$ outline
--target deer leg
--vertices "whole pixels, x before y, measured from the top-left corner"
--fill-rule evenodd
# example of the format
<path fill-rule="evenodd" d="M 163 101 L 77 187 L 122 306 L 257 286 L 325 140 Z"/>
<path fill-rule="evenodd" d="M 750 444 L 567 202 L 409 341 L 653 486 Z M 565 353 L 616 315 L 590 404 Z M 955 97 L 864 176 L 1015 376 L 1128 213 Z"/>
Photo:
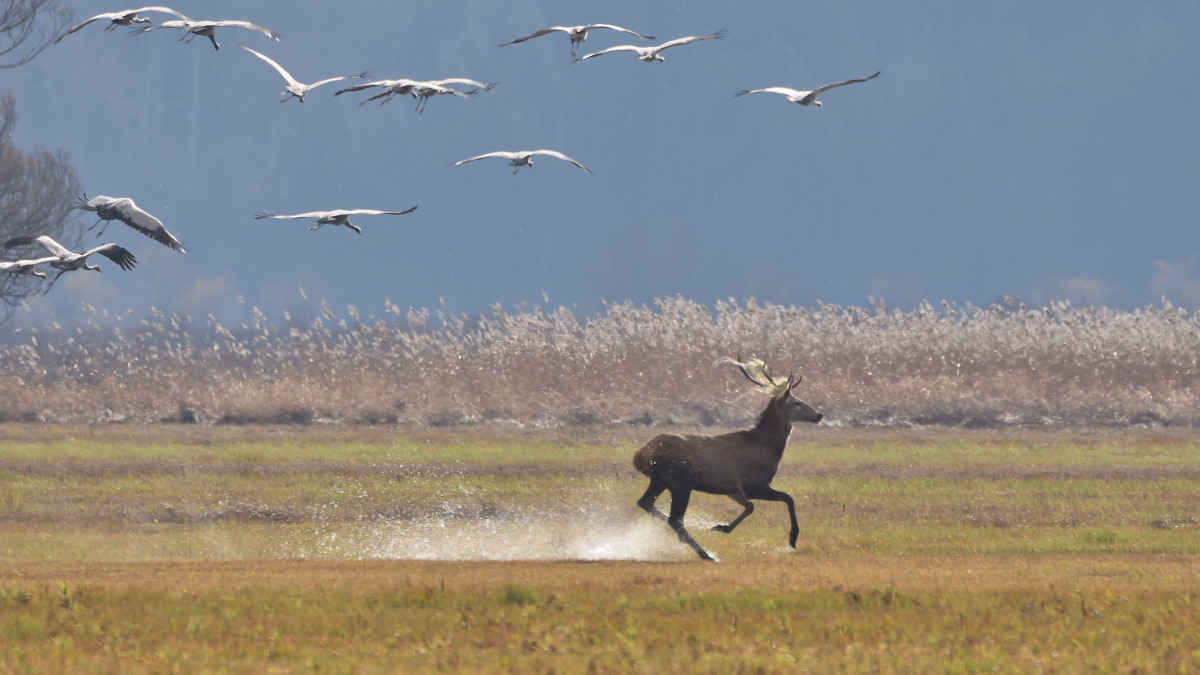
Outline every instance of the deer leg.
<path fill-rule="evenodd" d="M 684 527 L 683 518 L 689 503 L 691 491 L 684 489 L 670 491 L 672 500 L 668 523 L 676 532 L 680 540 L 689 545 L 703 560 L 714 561 L 716 560 L 709 554 L 694 540 Z"/>
<path fill-rule="evenodd" d="M 637 505 L 652 516 L 663 521 L 668 521 L 667 515 L 654 506 L 657 499 L 666 489 L 666 486 L 654 480 L 652 480 L 644 495 L 637 501 Z"/>
<path fill-rule="evenodd" d="M 784 502 L 788 508 L 791 524 L 791 528 L 789 534 L 789 543 L 792 548 L 796 548 L 795 547 L 799 532 L 799 528 L 795 511 L 794 500 L 789 494 L 774 489 L 769 486 L 752 491 L 748 494 L 751 498 L 769 501 Z"/>
<path fill-rule="evenodd" d="M 743 494 L 730 494 L 729 497 L 743 506 L 744 510 L 740 515 L 727 525 L 714 525 L 711 530 L 727 533 L 732 532 L 737 525 L 754 512 L 754 504 Z"/>

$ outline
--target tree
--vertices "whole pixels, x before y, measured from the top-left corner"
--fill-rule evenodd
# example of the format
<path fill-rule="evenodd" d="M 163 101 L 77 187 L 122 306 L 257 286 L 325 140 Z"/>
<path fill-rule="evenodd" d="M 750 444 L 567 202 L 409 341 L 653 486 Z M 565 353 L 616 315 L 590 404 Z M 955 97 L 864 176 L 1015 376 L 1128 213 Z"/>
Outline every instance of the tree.
<path fill-rule="evenodd" d="M 54 38 L 70 25 L 73 15 L 72 11 L 60 7 L 52 0 L 0 0 L 0 68 L 13 68 L 27 63 L 49 46 Z"/>
<path fill-rule="evenodd" d="M 47 234 L 76 251 L 81 244 L 83 232 L 79 219 L 71 217 L 75 199 L 81 192 L 80 182 L 66 154 L 62 150 L 52 152 L 36 146 L 28 153 L 13 146 L 12 133 L 16 123 L 15 100 L 11 94 L 2 94 L 0 98 L 0 243 L 14 236 Z M 0 324 L 10 318 L 14 309 L 26 299 L 45 290 L 47 282 L 35 277 L 0 273 Z M 2 251 L 3 260 L 17 259 L 10 252 Z M 30 250 L 27 257 L 41 256 L 43 252 Z"/>

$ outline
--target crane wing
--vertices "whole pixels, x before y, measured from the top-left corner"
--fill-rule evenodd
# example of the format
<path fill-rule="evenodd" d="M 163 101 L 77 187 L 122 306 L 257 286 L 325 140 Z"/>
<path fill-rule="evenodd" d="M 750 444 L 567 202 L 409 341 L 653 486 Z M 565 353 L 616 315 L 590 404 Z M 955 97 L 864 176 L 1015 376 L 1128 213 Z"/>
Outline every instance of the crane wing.
<path fill-rule="evenodd" d="M 21 273 L 34 266 L 59 260 L 60 258 L 56 256 L 49 256 L 35 259 L 23 259 L 15 261 L 8 261 L 0 262 L 0 271 L 4 271 L 14 273 Z"/>
<path fill-rule="evenodd" d="M 813 91 L 813 95 L 818 95 L 823 92 L 831 89 L 857 83 L 865 82 L 877 77 L 881 74 L 881 70 L 865 78 L 852 79 L 836 83 L 829 84 L 819 87 Z"/>
<path fill-rule="evenodd" d="M 641 48 L 631 45 L 618 45 L 595 52 L 584 55 L 573 60 L 572 63 L 580 61 L 610 53 L 621 51 L 631 51 L 640 53 Z"/>
<path fill-rule="evenodd" d="M 195 24 L 216 27 L 238 27 L 253 30 L 261 33 L 274 40 L 278 41 L 279 37 L 274 31 L 247 21 L 235 20 L 220 20 L 216 21 L 192 22 Z"/>
<path fill-rule="evenodd" d="M 33 244 L 35 243 L 41 246 L 58 259 L 73 255 L 72 252 L 47 235 L 41 235 L 39 236 L 22 236 L 9 239 L 5 242 L 4 247 L 9 248 Z"/>
<path fill-rule="evenodd" d="M 160 220 L 142 209 L 130 198 L 120 198 L 113 201 L 107 206 L 114 210 L 120 221 L 135 230 L 169 247 L 182 253 L 186 252 L 180 241 L 168 231 Z"/>
<path fill-rule="evenodd" d="M 376 82 L 370 82 L 355 85 L 335 91 L 335 96 L 345 93 L 358 91 L 382 85 Z"/>
<path fill-rule="evenodd" d="M 660 51 L 672 47 L 699 41 L 714 39 L 723 39 L 727 35 L 725 28 L 713 34 L 698 36 L 694 36 L 679 38 L 665 42 L 656 48 Z"/>
<path fill-rule="evenodd" d="M 538 37 L 555 32 L 569 32 L 570 28 L 564 27 L 556 26 L 554 27 L 539 30 L 531 34 L 499 45 L 501 47 L 519 43 Z"/>
<path fill-rule="evenodd" d="M 434 95 L 452 95 L 465 98 L 477 94 L 480 90 L 477 88 L 466 91 L 459 91 L 451 88 L 429 83 L 425 83 L 414 91 L 415 94 L 428 97 Z"/>
<path fill-rule="evenodd" d="M 428 81 L 427 84 L 442 86 L 449 84 L 462 84 L 480 88 L 486 91 L 492 91 L 496 83 L 485 83 L 466 78 L 449 78 L 445 79 Z"/>
<path fill-rule="evenodd" d="M 112 20 L 118 18 L 124 14 L 123 12 L 109 12 L 111 13 L 98 14 L 71 28 L 54 40 L 54 44 L 58 44 L 62 39 L 96 21 L 104 19 Z"/>
<path fill-rule="evenodd" d="M 288 83 L 294 86 L 301 86 L 301 83 L 296 80 L 293 76 L 275 61 L 267 56 L 243 44 L 242 48 L 265 62 L 274 68 L 278 74 L 284 78 Z"/>
<path fill-rule="evenodd" d="M 747 90 L 740 90 L 733 93 L 736 98 L 747 94 L 756 93 L 773 93 L 791 97 L 792 96 L 802 96 L 811 93 L 786 87 L 770 87 L 761 89 Z"/>
<path fill-rule="evenodd" d="M 656 38 L 653 36 L 646 36 L 626 28 L 610 24 L 598 23 L 588 25 L 588 30 L 599 28 L 612 30 L 633 35 L 642 39 L 651 40 Z"/>
<path fill-rule="evenodd" d="M 365 73 L 362 74 L 345 76 L 340 76 L 323 79 L 306 86 L 310 90 L 311 90 L 330 83 L 350 79 L 361 79 L 365 77 Z"/>
<path fill-rule="evenodd" d="M 414 211 L 419 207 L 415 206 L 411 208 L 403 211 L 387 211 L 368 209 L 361 209 L 345 210 L 330 212 L 332 214 L 343 215 L 347 216 L 354 215 L 403 215 Z"/>
<path fill-rule="evenodd" d="M 97 253 L 110 259 L 125 271 L 133 269 L 136 264 L 136 259 L 131 252 L 121 246 L 114 243 L 106 243 L 93 248 L 82 254 L 85 258 L 93 253 Z"/>
<path fill-rule="evenodd" d="M 169 28 L 188 29 L 190 26 L 197 25 L 202 22 L 194 22 L 190 20 L 170 20 L 155 24 L 148 25 L 138 28 L 134 32 L 138 34 L 158 29 Z"/>
<path fill-rule="evenodd" d="M 191 21 L 190 18 L 175 10 L 164 6 L 145 6 L 132 11 L 136 14 L 144 12 L 154 12 L 171 14 L 185 21 Z"/>
<path fill-rule="evenodd" d="M 571 163 L 591 174 L 593 173 L 586 167 L 577 161 L 558 151 L 543 149 L 541 149 L 529 154 L 544 155 L 551 156 Z"/>
<path fill-rule="evenodd" d="M 340 212 L 323 211 L 319 212 L 307 212 L 303 213 L 286 215 L 282 214 L 274 214 L 267 211 L 264 211 L 254 215 L 254 219 L 303 219 L 320 218 L 336 214 Z"/>
<path fill-rule="evenodd" d="M 62 39 L 96 21 L 101 20 L 115 20 L 125 16 L 135 16 L 142 12 L 153 12 L 168 13 L 176 16 L 182 19 L 187 19 L 186 16 L 170 8 L 158 6 L 149 6 L 135 9 L 117 11 L 104 13 L 96 15 L 73 27 L 55 39 L 53 44 L 58 44 Z"/>
<path fill-rule="evenodd" d="M 454 166 L 460 165 L 469 162 L 491 157 L 499 157 L 511 160 L 525 153 L 519 153 L 503 151 L 496 151 L 494 152 L 486 153 L 455 162 Z"/>
<path fill-rule="evenodd" d="M 400 78 L 402 79 L 376 80 L 351 86 L 340 90 L 335 93 L 335 96 L 344 93 L 358 91 L 374 87 L 389 87 L 410 86 L 419 83 L 415 80 Z"/>

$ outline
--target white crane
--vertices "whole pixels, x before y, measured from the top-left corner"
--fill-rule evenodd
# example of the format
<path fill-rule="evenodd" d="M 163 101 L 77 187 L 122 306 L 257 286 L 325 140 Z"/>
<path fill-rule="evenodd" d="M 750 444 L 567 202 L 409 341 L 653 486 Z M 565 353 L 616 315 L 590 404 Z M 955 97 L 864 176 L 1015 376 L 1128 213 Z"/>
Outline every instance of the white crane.
<path fill-rule="evenodd" d="M 521 167 L 531 167 L 533 163 L 532 158 L 537 155 L 544 155 L 554 157 L 571 163 L 589 173 L 594 173 L 582 164 L 560 152 L 546 149 L 513 151 L 498 151 L 479 155 L 455 162 L 452 166 L 457 166 L 469 162 L 491 157 L 497 157 L 508 159 L 510 166 L 515 167 L 512 173 L 516 175 Z"/>
<path fill-rule="evenodd" d="M 417 104 L 414 109 L 419 115 L 423 113 L 429 99 L 438 95 L 451 95 L 463 98 L 469 97 L 478 93 L 479 89 L 477 88 L 466 91 L 459 91 L 448 87 L 437 85 L 429 85 L 414 88 L 411 93 L 417 99 Z M 367 100 L 371 100 L 378 97 L 377 95 Z"/>
<path fill-rule="evenodd" d="M 110 221 L 117 220 L 182 254 L 186 252 L 180 241 L 166 229 L 162 222 L 137 206 L 131 198 L 118 198 L 100 195 L 89 199 L 85 193 L 73 208 L 96 213 L 99 219 L 88 230 L 94 229 L 103 220 L 106 224 L 97 234 L 97 238 L 102 235 Z"/>
<path fill-rule="evenodd" d="M 154 12 L 171 14 L 183 20 L 189 20 L 186 16 L 168 7 L 156 6 L 148 6 L 135 9 L 128 9 L 98 14 L 71 28 L 53 41 L 55 45 L 67 36 L 96 21 L 103 20 L 109 20 L 110 24 L 103 29 L 107 32 L 113 31 L 119 26 L 129 26 L 142 23 L 152 23 L 151 19 L 138 15 L 143 12 Z"/>
<path fill-rule="evenodd" d="M 279 37 L 275 32 L 247 21 L 233 20 L 200 21 L 188 19 L 165 21 L 160 24 L 149 25 L 138 29 L 138 33 L 165 28 L 173 28 L 185 30 L 185 35 L 179 39 L 186 43 L 190 43 L 195 36 L 203 36 L 209 38 L 215 49 L 219 50 L 220 46 L 215 37 L 215 29 L 221 27 L 234 27 L 243 28 L 259 32 L 274 40 L 278 41 Z"/>
<path fill-rule="evenodd" d="M 627 51 L 635 52 L 635 58 L 644 62 L 651 63 L 657 61 L 662 63 L 666 59 L 661 55 L 662 51 L 671 47 L 687 44 L 699 41 L 714 39 L 723 39 L 727 33 L 724 29 L 713 34 L 698 36 L 683 37 L 668 41 L 656 46 L 642 47 L 631 45 L 620 45 L 611 47 L 576 58 L 572 63 L 614 52 Z"/>
<path fill-rule="evenodd" d="M 105 243 L 81 253 L 72 252 L 47 235 L 23 236 L 10 239 L 3 246 L 9 248 L 37 244 L 50 253 L 52 257 L 39 260 L 59 270 L 51 285 L 66 272 L 77 270 L 87 270 L 103 272 L 98 265 L 88 265 L 87 260 L 91 254 L 100 254 L 115 262 L 123 270 L 132 270 L 136 264 L 136 259 L 130 251 L 114 243 Z"/>
<path fill-rule="evenodd" d="M 364 90 L 369 88 L 382 87 L 382 91 L 361 102 L 360 105 L 382 98 L 381 106 L 397 95 L 410 95 L 417 100 L 416 112 L 422 113 L 429 98 L 438 95 L 452 95 L 465 98 L 476 94 L 481 90 L 491 92 L 494 88 L 496 83 L 486 83 L 466 78 L 449 78 L 437 80 L 414 80 L 406 78 L 379 80 L 351 86 L 337 91 L 335 96 L 345 93 Z M 476 88 L 467 91 L 460 91 L 447 86 L 452 84 L 470 85 Z"/>
<path fill-rule="evenodd" d="M 385 88 L 385 90 L 370 97 L 359 104 L 361 105 L 374 100 L 382 98 L 380 105 L 386 104 L 394 95 L 410 94 L 417 102 L 417 106 L 413 109 L 422 115 L 429 98 L 439 95 L 451 95 L 464 98 L 472 96 L 478 93 L 481 89 L 477 88 L 466 91 L 462 91 L 429 82 L 412 82 L 414 83 Z"/>
<path fill-rule="evenodd" d="M 307 84 L 299 82 L 279 64 L 267 56 L 243 44 L 242 48 L 270 65 L 282 76 L 286 83 L 284 92 L 281 92 L 280 104 L 294 97 L 304 104 L 304 97 L 312 90 L 325 84 L 350 79 L 362 79 L 366 77 L 366 72 L 355 75 L 333 77 L 321 80 L 311 84 Z"/>
<path fill-rule="evenodd" d="M 362 235 L 361 228 L 351 223 L 348 217 L 356 215 L 404 215 L 415 211 L 419 207 L 415 206 L 403 211 L 388 211 L 364 209 L 318 211 L 287 215 L 275 214 L 265 211 L 255 215 L 255 219 L 313 219 L 318 223 L 308 229 L 316 230 L 325 225 L 345 226 Z"/>
<path fill-rule="evenodd" d="M 43 280 L 48 278 L 46 274 L 36 269 L 37 265 L 48 263 L 52 261 L 58 260 L 58 256 L 51 256 L 35 259 L 25 259 L 21 260 L 0 262 L 0 272 L 4 272 L 17 275 L 34 276 L 42 278 Z"/>
<path fill-rule="evenodd" d="M 571 56 L 576 57 L 578 46 L 587 40 L 588 31 L 596 29 L 607 29 L 630 34 L 645 40 L 653 40 L 655 36 L 646 36 L 629 29 L 610 24 L 598 23 L 584 25 L 570 26 L 555 26 L 537 31 L 529 35 L 498 45 L 502 47 L 520 43 L 538 37 L 556 32 L 564 32 L 568 35 L 571 46 Z"/>
<path fill-rule="evenodd" d="M 339 90 L 335 92 L 335 97 L 345 93 L 360 91 L 371 88 L 380 87 L 384 89 L 388 94 L 395 95 L 404 95 L 411 94 L 412 90 L 421 83 L 419 81 L 406 78 L 400 78 L 396 79 L 387 79 L 371 81 L 350 86 Z"/>
<path fill-rule="evenodd" d="M 774 93 L 786 96 L 788 101 L 804 106 L 814 105 L 821 108 L 823 103 L 815 98 L 825 91 L 835 88 L 868 81 L 879 76 L 882 72 L 877 72 L 867 77 L 843 81 L 822 86 L 810 91 L 800 90 L 780 86 L 751 90 L 740 90 L 734 93 L 735 98 L 752 93 Z"/>

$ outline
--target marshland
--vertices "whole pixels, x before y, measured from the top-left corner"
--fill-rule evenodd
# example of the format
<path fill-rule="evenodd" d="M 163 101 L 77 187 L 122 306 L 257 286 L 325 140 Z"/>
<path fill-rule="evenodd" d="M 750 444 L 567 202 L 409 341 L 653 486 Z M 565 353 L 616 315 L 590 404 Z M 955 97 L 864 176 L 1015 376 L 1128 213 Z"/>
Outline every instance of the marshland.
<path fill-rule="evenodd" d="M 162 312 L 144 320 L 98 313 L 77 324 L 21 331 L 3 347 L 6 422 L 0 426 L 0 606 L 6 610 L 0 666 L 11 671 L 312 670 L 651 671 L 686 662 L 699 671 L 793 672 L 797 670 L 1143 672 L 1200 668 L 1188 627 L 1197 619 L 1200 495 L 1193 399 L 1197 327 L 1191 314 L 1166 304 L 1133 311 L 1055 306 L 792 307 L 752 302 L 703 304 L 667 297 L 650 306 L 612 305 L 595 317 L 577 317 L 563 308 L 520 307 L 477 317 L 385 307 L 379 316 L 314 303 L 312 315 L 268 320 L 263 311 L 237 327 Z M 741 353 L 803 377 L 795 392 L 825 417 L 794 429 L 773 485 L 795 497 L 800 533 L 794 551 L 787 543 L 787 508 L 766 501 L 731 534 L 709 531 L 742 511 L 728 498 L 695 494 L 687 514 L 688 528 L 719 563 L 706 563 L 635 504 L 646 483 L 630 463 L 634 450 L 663 431 L 714 433 L 750 425 L 769 400 L 719 357 Z"/>
<path fill-rule="evenodd" d="M 761 404 L 736 373 L 713 365 L 718 358 L 742 353 L 804 378 L 796 393 L 826 415 L 823 425 L 851 427 L 1194 426 L 1199 418 L 1200 328 L 1196 317 L 1168 302 L 1133 310 L 1073 306 L 1065 302 L 1033 307 L 1003 301 L 986 306 L 923 303 L 911 309 L 893 309 L 880 302 L 860 307 L 819 304 L 812 307 L 730 300 L 707 304 L 666 296 L 648 305 L 612 302 L 596 315 L 578 316 L 565 307 L 496 307 L 482 315 L 397 307 L 385 298 L 375 310 L 333 309 L 323 300 L 307 301 L 307 312 L 266 313 L 255 306 L 248 321 L 228 326 L 211 317 L 155 311 L 143 318 L 83 306 L 83 319 L 19 330 L 0 345 L 1 419 L 55 423 L 195 421 L 206 423 L 312 423 L 555 428 L 564 425 L 731 427 L 750 423 Z"/>

